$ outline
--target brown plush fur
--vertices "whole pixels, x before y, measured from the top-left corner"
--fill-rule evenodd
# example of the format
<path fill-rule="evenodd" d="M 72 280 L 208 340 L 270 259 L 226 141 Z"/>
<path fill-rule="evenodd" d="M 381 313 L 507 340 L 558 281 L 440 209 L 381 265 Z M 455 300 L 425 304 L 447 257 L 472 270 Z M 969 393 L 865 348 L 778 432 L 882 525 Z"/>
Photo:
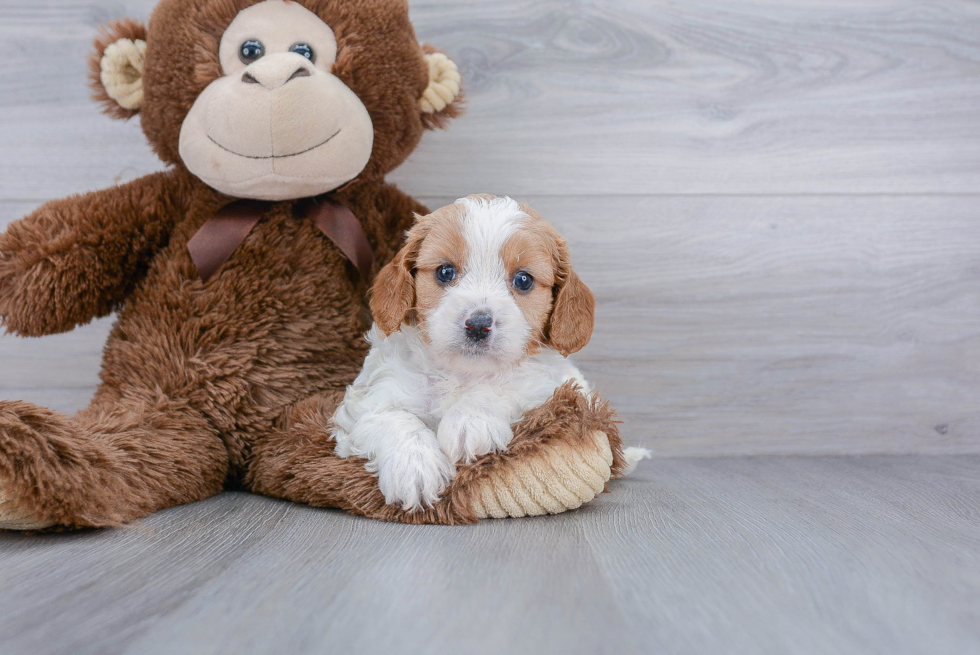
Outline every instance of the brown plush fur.
<path fill-rule="evenodd" d="M 9 331 L 30 337 L 62 332 L 116 310 L 120 314 L 105 346 L 101 383 L 90 406 L 72 418 L 18 401 L 0 401 L 0 490 L 16 510 L 61 527 L 113 526 L 165 507 L 206 498 L 230 483 L 275 496 L 391 520 L 456 524 L 472 520 L 468 494 L 499 458 L 534 457 L 535 444 L 550 439 L 576 439 L 584 429 L 601 428 L 618 444 L 608 409 L 566 389 L 519 425 L 513 450 L 462 469 L 442 505 L 429 513 L 408 515 L 384 505 L 375 481 L 360 461 L 336 459 L 326 431 L 327 419 L 361 366 L 368 346 L 363 336 L 370 323 L 364 282 L 341 252 L 308 221 L 294 219 L 291 201 L 275 204 L 224 266 L 206 283 L 200 280 L 186 248 L 188 239 L 229 200 L 206 186 L 183 168 L 177 153 L 179 127 L 196 96 L 217 74 L 217 40 L 238 11 L 258 0 L 163 0 L 149 22 L 141 124 L 153 148 L 172 168 L 119 187 L 48 203 L 0 234 L 0 318 Z M 374 155 L 363 174 L 332 197 L 352 209 L 364 227 L 379 267 L 392 259 L 415 213 L 427 213 L 424 207 L 382 179 L 415 148 L 425 126 L 439 125 L 459 109 L 423 120 L 416 104 L 427 83 L 427 70 L 402 0 L 301 0 L 335 29 L 340 47 L 335 73 L 355 90 L 369 110 L 376 131 Z M 140 36 L 140 27 L 126 22 L 112 28 L 111 35 Z M 99 37 L 98 53 L 110 37 Z"/>
<path fill-rule="evenodd" d="M 0 313 L 8 330 L 29 336 L 63 331 L 119 308 L 120 314 L 105 349 L 100 386 L 90 407 L 72 419 L 24 403 L 0 401 L 0 486 L 38 517 L 69 526 L 115 525 L 158 508 L 203 498 L 244 477 L 254 444 L 298 401 L 323 393 L 332 398 L 356 377 L 367 350 L 363 335 L 369 324 L 364 284 L 340 251 L 308 222 L 294 219 L 290 203 L 277 203 L 214 278 L 202 284 L 186 249 L 187 240 L 226 201 L 180 168 L 111 190 L 51 203 L 10 227 L 0 238 Z M 358 215 L 380 261 L 390 260 L 414 212 L 425 209 L 390 185 L 353 185 L 335 196 Z"/>

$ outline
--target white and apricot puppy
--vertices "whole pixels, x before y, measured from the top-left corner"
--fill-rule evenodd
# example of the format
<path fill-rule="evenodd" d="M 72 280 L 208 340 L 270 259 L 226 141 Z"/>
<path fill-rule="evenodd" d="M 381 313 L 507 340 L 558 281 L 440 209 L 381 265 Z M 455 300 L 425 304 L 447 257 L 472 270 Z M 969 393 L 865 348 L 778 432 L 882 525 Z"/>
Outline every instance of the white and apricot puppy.
<path fill-rule="evenodd" d="M 589 343 L 594 325 L 594 296 L 571 268 L 566 244 L 553 227 L 531 209 L 508 198 L 470 196 L 418 219 L 399 255 L 378 274 L 370 303 L 376 321 L 367 337 L 372 346 L 363 369 L 333 417 L 333 434 L 340 457 L 361 456 L 376 473 L 386 501 L 410 511 L 433 505 L 454 474 L 456 463 L 506 449 L 513 435 L 511 427 L 527 410 L 547 402 L 556 388 L 571 378 L 588 392 L 588 384 L 566 357 Z"/>

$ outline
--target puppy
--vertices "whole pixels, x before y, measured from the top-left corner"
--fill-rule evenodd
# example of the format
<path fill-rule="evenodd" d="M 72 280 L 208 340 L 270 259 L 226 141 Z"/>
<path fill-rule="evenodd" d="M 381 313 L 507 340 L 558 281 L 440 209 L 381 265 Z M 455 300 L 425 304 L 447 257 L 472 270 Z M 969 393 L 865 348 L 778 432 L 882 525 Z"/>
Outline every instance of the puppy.
<path fill-rule="evenodd" d="M 593 332 L 595 297 L 571 268 L 567 246 L 555 229 L 530 208 L 506 197 L 470 196 L 418 219 L 397 257 L 380 272 L 372 289 L 371 308 L 376 322 L 367 337 L 372 347 L 362 370 L 332 418 L 332 434 L 340 457 L 358 456 L 368 460 L 368 469 L 376 472 L 386 501 L 410 511 L 433 505 L 454 474 L 456 463 L 506 449 L 513 436 L 511 426 L 529 409 L 542 404 L 567 380 L 575 380 L 587 394 L 589 386 L 566 356 L 586 346 Z"/>

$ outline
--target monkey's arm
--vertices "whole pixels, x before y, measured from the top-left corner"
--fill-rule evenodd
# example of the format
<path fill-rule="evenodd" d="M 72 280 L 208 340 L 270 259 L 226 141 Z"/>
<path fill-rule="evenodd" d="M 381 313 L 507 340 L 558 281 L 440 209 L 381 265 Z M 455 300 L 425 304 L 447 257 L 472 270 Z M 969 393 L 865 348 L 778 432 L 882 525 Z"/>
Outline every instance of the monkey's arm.
<path fill-rule="evenodd" d="M 177 173 L 171 171 L 149 175 L 121 186 L 47 203 L 26 217 L 12 223 L 0 237 L 0 322 L 10 331 L 25 336 L 37 336 L 67 331 L 96 317 L 107 315 L 119 306 L 145 273 L 153 256 L 168 240 L 173 226 L 183 213 L 182 198 L 183 184 Z"/>

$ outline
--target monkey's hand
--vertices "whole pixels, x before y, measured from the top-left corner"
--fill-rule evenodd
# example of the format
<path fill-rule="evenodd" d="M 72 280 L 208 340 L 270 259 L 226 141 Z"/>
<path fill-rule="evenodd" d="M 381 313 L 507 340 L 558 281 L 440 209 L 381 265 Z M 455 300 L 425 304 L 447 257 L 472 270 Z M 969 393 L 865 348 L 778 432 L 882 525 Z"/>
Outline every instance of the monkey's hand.
<path fill-rule="evenodd" d="M 97 317 L 107 315 L 119 306 L 141 277 L 153 255 L 167 240 L 180 211 L 174 205 L 180 183 L 172 172 L 154 174 L 114 188 L 50 202 L 42 206 L 28 216 L 13 223 L 0 236 L 0 322 L 10 331 L 25 336 L 37 336 L 68 331 Z"/>

